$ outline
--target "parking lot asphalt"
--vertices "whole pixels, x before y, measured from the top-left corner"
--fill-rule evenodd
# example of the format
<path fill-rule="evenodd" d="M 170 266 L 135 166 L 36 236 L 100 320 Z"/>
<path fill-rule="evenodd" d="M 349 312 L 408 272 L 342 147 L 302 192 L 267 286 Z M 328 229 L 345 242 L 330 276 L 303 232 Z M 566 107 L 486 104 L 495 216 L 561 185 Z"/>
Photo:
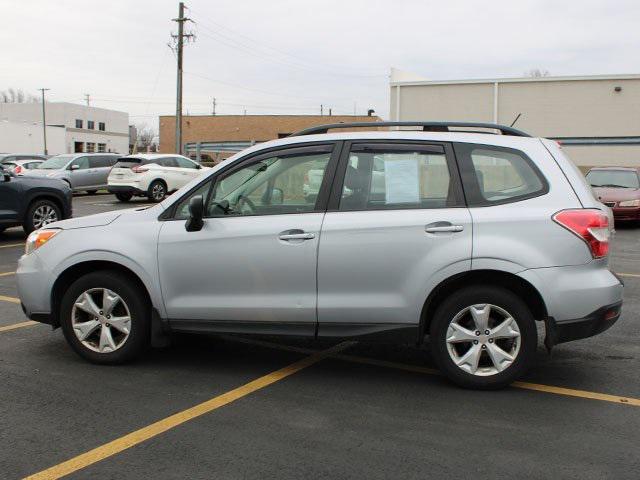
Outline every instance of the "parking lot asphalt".
<path fill-rule="evenodd" d="M 27 321 L 16 302 L 14 272 L 25 237 L 20 229 L 6 230 L 0 240 L 0 478 L 19 478 L 42 472 L 37 478 L 202 478 L 578 478 L 583 479 L 638 478 L 640 457 L 640 228 L 619 226 L 612 243 L 611 267 L 626 281 L 623 317 L 608 331 L 596 337 L 555 347 L 550 355 L 540 347 L 535 364 L 522 383 L 495 393 L 459 390 L 436 373 L 426 347 L 342 343 L 334 350 L 336 342 L 261 340 L 222 336 L 178 337 L 171 347 L 152 351 L 135 364 L 115 367 L 94 366 L 80 359 L 66 345 L 60 331 L 36 323 L 10 328 Z M 74 216 L 147 204 L 143 199 L 122 205 L 108 194 L 74 198 Z"/>

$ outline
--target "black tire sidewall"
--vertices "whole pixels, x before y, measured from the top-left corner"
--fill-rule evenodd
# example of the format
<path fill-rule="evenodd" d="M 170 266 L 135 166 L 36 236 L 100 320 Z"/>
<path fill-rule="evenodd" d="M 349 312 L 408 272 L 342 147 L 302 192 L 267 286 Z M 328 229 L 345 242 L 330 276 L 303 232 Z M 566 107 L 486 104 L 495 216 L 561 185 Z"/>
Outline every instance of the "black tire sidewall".
<path fill-rule="evenodd" d="M 46 199 L 42 199 L 34 201 L 30 204 L 26 214 L 24 223 L 23 228 L 27 234 L 31 233 L 36 229 L 33 222 L 33 216 L 37 208 L 43 205 L 47 205 L 52 207 L 55 211 L 57 216 L 58 221 L 62 220 L 61 210 L 54 202 Z"/>
<path fill-rule="evenodd" d="M 162 201 L 166 198 L 167 194 L 167 185 L 161 180 L 155 180 L 149 185 L 148 192 L 148 197 L 151 202 L 158 203 Z M 154 198 L 152 193 L 153 189 L 154 186 L 159 184 L 162 186 L 164 190 L 164 194 L 162 198 L 158 200 Z"/>
<path fill-rule="evenodd" d="M 446 299 L 442 303 L 436 310 L 430 330 L 430 349 L 439 368 L 453 382 L 465 388 L 482 389 L 494 389 L 503 388 L 522 376 L 530 366 L 533 360 L 537 346 L 537 332 L 534 318 L 525 303 L 512 292 L 504 288 L 487 286 L 467 287 L 456 292 Z M 518 326 L 521 336 L 521 345 L 515 361 L 505 371 L 489 376 L 476 376 L 463 371 L 453 362 L 447 350 L 446 337 L 449 324 L 458 312 L 471 305 L 488 303 L 501 307 L 512 315 Z"/>
<path fill-rule="evenodd" d="M 122 202 L 126 202 L 130 201 L 133 196 L 132 194 L 126 193 L 117 193 L 116 196 L 117 199 Z"/>
<path fill-rule="evenodd" d="M 107 271 L 98 271 L 83 276 L 74 282 L 67 290 L 62 299 L 60 311 L 60 322 L 65 338 L 75 352 L 88 361 L 100 364 L 119 364 L 132 360 L 141 354 L 149 344 L 149 334 L 150 322 L 149 307 L 144 296 L 139 292 L 139 287 L 127 277 L 117 272 Z M 94 352 L 83 345 L 72 330 L 71 315 L 73 304 L 80 294 L 92 288 L 106 288 L 113 291 L 123 298 L 129 309 L 131 316 L 131 330 L 128 338 L 123 346 L 114 352 L 106 353 Z"/>

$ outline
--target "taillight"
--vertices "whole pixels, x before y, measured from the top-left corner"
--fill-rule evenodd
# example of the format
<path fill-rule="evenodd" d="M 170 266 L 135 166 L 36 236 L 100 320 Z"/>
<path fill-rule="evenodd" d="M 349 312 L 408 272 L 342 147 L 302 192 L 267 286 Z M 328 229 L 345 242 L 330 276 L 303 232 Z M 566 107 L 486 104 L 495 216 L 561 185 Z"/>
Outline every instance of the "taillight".
<path fill-rule="evenodd" d="M 148 171 L 148 168 L 141 166 L 134 166 L 130 169 L 135 173 L 143 173 Z"/>
<path fill-rule="evenodd" d="M 609 238 L 610 234 L 608 217 L 604 212 L 594 209 L 572 209 L 560 211 L 553 216 L 553 220 L 573 233 L 585 241 L 589 247 L 594 258 L 600 258 L 604 257 L 608 254 L 609 246 Z"/>
<path fill-rule="evenodd" d="M 16 174 L 17 174 L 21 173 L 23 169 L 21 169 L 23 168 L 19 165 L 15 167 L 14 172 Z"/>

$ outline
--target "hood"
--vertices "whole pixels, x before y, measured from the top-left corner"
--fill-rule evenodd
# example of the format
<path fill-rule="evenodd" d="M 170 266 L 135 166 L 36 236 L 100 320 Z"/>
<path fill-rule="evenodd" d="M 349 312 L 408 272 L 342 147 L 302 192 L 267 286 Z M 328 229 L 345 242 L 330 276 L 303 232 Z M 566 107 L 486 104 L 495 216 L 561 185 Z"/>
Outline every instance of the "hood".
<path fill-rule="evenodd" d="M 618 202 L 622 201 L 640 199 L 640 189 L 623 188 L 605 187 L 593 187 L 594 194 L 599 201 L 604 202 Z"/>
<path fill-rule="evenodd" d="M 24 175 L 24 176 L 35 177 L 45 177 L 49 174 L 55 174 L 59 175 L 62 170 L 56 169 L 33 169 L 31 170 L 25 170 Z"/>
<path fill-rule="evenodd" d="M 53 223 L 47 226 L 49 228 L 60 228 L 66 230 L 93 227 L 104 226 L 110 224 L 124 213 L 132 210 L 128 209 L 126 210 L 112 211 L 98 214 L 74 218 L 68 219 Z"/>

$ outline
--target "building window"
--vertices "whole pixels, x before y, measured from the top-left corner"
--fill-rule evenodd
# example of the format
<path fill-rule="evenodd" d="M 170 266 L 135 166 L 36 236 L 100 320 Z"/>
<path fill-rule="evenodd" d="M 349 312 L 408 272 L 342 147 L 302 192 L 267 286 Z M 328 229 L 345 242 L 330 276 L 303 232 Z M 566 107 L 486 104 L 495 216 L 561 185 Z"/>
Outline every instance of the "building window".
<path fill-rule="evenodd" d="M 99 122 L 98 129 L 101 131 L 105 131 L 106 127 L 105 129 L 105 122 Z"/>
<path fill-rule="evenodd" d="M 80 129 L 83 128 L 83 120 L 79 119 L 76 119 L 75 122 L 75 127 Z"/>
<path fill-rule="evenodd" d="M 99 153 L 103 153 L 106 152 L 106 144 L 102 143 L 98 143 L 98 151 Z"/>
<path fill-rule="evenodd" d="M 95 129 L 94 121 L 88 121 L 87 124 L 87 128 L 92 130 Z"/>
<path fill-rule="evenodd" d="M 86 152 L 89 153 L 94 153 L 95 151 L 95 143 L 91 142 L 86 142 Z"/>

